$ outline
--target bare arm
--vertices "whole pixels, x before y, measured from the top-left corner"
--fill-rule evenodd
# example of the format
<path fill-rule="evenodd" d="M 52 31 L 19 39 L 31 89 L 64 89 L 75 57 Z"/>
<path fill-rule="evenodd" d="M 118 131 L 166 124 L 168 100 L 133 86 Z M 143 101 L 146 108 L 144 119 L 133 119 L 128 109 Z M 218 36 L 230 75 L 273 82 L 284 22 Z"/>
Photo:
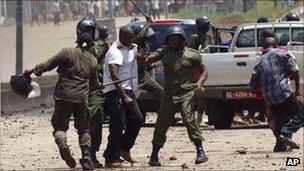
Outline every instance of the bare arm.
<path fill-rule="evenodd" d="M 295 80 L 295 95 L 298 96 L 300 95 L 299 90 L 299 86 L 300 80 L 299 75 L 299 71 L 292 71 L 290 74 L 290 79 Z"/>
<path fill-rule="evenodd" d="M 208 73 L 205 69 L 201 74 L 196 84 L 197 85 L 197 89 L 202 89 L 202 87 L 203 83 L 207 80 L 208 76 Z"/>
<path fill-rule="evenodd" d="M 116 83 L 114 84 L 120 96 L 123 101 L 127 106 L 132 104 L 132 100 L 133 101 L 126 93 L 123 87 L 122 86 L 121 81 L 120 83 Z M 112 80 L 115 81 L 119 80 L 118 73 L 119 69 L 119 65 L 115 64 L 109 64 L 109 69 Z"/>
<path fill-rule="evenodd" d="M 159 56 L 153 55 L 155 54 L 151 54 L 146 58 L 145 59 L 144 63 L 145 61 L 145 65 L 151 65 L 151 64 L 160 60 Z"/>
<path fill-rule="evenodd" d="M 299 90 L 299 69 L 296 58 L 295 57 L 295 56 L 290 53 L 287 53 L 286 55 L 288 60 L 287 60 L 286 64 L 286 68 L 289 70 L 286 72 L 290 72 L 288 74 L 291 80 L 295 79 L 295 95 L 298 96 L 300 95 Z"/>

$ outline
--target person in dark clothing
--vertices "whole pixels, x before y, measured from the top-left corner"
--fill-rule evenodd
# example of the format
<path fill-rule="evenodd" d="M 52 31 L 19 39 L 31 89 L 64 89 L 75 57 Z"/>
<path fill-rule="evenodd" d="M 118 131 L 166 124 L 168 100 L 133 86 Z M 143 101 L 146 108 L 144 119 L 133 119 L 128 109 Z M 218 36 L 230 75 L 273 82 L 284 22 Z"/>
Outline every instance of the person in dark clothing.
<path fill-rule="evenodd" d="M 134 92 L 137 88 L 138 81 L 137 64 L 137 58 L 139 54 L 137 45 L 133 43 L 134 31 L 128 26 L 124 26 L 120 28 L 119 35 L 119 39 L 114 42 L 106 55 L 103 79 L 104 84 L 121 79 L 130 78 L 129 80 L 106 87 L 103 91 L 106 98 L 105 103 L 108 108 L 108 113 L 110 117 L 109 129 L 110 133 L 108 139 L 107 147 L 104 153 L 105 161 L 105 167 L 112 168 L 118 168 L 122 167 L 120 160 L 120 154 L 127 162 L 134 163 L 137 161 L 131 156 L 130 152 L 135 142 L 143 122 L 143 117 L 138 106 Z"/>
<path fill-rule="evenodd" d="M 29 75 L 33 73 L 37 76 L 41 76 L 44 73 L 58 67 L 57 71 L 59 74 L 59 79 L 55 86 L 54 97 L 55 102 L 54 113 L 52 117 L 52 125 L 54 129 L 53 134 L 55 141 L 59 148 L 60 154 L 62 158 L 70 168 L 76 168 L 76 161 L 72 156 L 69 148 L 67 144 L 67 137 L 66 132 L 69 128 L 69 122 L 72 113 L 75 120 L 75 127 L 79 136 L 79 144 L 82 154 L 82 159 L 79 160 L 84 170 L 92 170 L 93 166 L 90 151 L 91 141 L 91 137 L 89 133 L 89 128 L 90 116 L 88 106 L 89 91 L 99 89 L 103 87 L 99 82 L 97 78 L 97 60 L 90 51 L 90 47 L 94 45 L 93 39 L 90 34 L 85 33 L 78 36 L 77 42 L 78 46 L 75 48 L 65 48 L 48 60 L 40 64 L 36 65 L 33 69 L 25 71 L 25 74 Z"/>
<path fill-rule="evenodd" d="M 262 43 L 264 50 L 261 57 L 259 62 L 254 68 L 254 69 L 250 83 L 253 88 L 260 89 L 262 90 L 263 97 L 266 103 L 272 114 L 269 119 L 275 120 L 276 123 L 273 129 L 274 134 L 276 137 L 276 144 L 274 148 L 274 152 L 280 152 L 289 151 L 293 149 L 300 149 L 299 145 L 294 142 L 291 138 L 292 134 L 296 132 L 304 123 L 304 117 L 303 104 L 295 98 L 299 93 L 297 89 L 295 93 L 292 92 L 289 79 L 291 77 L 298 77 L 299 69 L 295 58 L 285 51 L 280 49 L 276 48 L 276 40 L 272 37 L 268 37 L 263 40 Z M 285 115 L 292 119 L 288 122 Z"/>

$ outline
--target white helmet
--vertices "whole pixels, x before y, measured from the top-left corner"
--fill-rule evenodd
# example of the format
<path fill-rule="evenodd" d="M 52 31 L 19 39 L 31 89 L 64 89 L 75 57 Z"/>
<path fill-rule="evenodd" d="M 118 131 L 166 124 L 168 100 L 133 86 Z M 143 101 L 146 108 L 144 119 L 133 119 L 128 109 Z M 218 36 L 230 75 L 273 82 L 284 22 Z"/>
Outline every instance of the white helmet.
<path fill-rule="evenodd" d="M 41 92 L 41 91 L 40 87 L 38 83 L 34 81 L 31 81 L 31 85 L 30 83 L 31 87 L 31 92 L 30 90 L 27 96 L 27 98 L 32 98 L 40 96 Z"/>

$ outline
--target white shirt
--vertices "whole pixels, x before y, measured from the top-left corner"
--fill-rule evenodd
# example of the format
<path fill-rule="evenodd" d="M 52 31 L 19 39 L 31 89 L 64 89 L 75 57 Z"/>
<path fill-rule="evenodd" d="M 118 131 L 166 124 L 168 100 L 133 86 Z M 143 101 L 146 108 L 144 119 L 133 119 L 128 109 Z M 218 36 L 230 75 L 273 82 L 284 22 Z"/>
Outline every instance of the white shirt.
<path fill-rule="evenodd" d="M 54 5 L 53 10 L 55 12 L 60 12 L 60 7 L 58 2 L 54 2 L 53 5 Z"/>
<path fill-rule="evenodd" d="M 104 10 L 107 11 L 109 10 L 109 5 L 108 7 L 109 3 L 108 0 L 105 0 L 104 3 Z"/>
<path fill-rule="evenodd" d="M 137 44 L 133 44 L 133 49 L 129 50 L 126 46 L 122 45 L 120 41 L 116 40 L 112 45 L 106 55 L 105 60 L 105 65 L 103 68 L 103 84 L 105 84 L 109 83 L 113 81 L 110 74 L 109 68 L 109 64 L 115 64 L 119 65 L 119 69 L 118 74 L 119 79 L 123 79 L 133 77 L 135 78 L 128 80 L 122 82 L 122 87 L 125 89 L 132 90 L 136 90 L 138 85 L 138 77 L 137 62 L 136 58 L 138 54 L 137 48 Z M 104 93 L 117 89 L 114 85 L 109 85 L 111 86 L 106 86 L 103 90 Z"/>
<path fill-rule="evenodd" d="M 93 14 L 94 14 L 94 3 L 92 2 L 91 1 L 88 5 L 88 11 Z"/>
<path fill-rule="evenodd" d="M 158 0 L 154 0 L 150 3 L 152 4 L 152 8 L 155 9 L 159 9 L 159 1 Z"/>

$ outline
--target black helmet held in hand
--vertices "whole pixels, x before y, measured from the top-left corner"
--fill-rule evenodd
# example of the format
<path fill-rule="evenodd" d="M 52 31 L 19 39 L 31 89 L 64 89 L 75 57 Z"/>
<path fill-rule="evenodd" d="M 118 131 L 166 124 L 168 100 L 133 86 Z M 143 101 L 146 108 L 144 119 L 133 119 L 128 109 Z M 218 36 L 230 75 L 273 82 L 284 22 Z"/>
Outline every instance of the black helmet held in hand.
<path fill-rule="evenodd" d="M 30 76 L 25 74 L 18 74 L 20 75 L 15 75 L 11 76 L 10 83 L 10 85 L 12 89 L 16 94 L 20 95 L 25 98 L 31 98 L 39 96 L 41 93 L 41 92 L 39 84 L 33 81 L 32 80 Z"/>
<path fill-rule="evenodd" d="M 172 35 L 180 35 L 182 39 L 186 40 L 187 38 L 186 34 L 183 28 L 179 26 L 172 26 L 169 28 L 168 29 L 166 33 L 166 38 L 167 40 L 169 36 Z"/>

